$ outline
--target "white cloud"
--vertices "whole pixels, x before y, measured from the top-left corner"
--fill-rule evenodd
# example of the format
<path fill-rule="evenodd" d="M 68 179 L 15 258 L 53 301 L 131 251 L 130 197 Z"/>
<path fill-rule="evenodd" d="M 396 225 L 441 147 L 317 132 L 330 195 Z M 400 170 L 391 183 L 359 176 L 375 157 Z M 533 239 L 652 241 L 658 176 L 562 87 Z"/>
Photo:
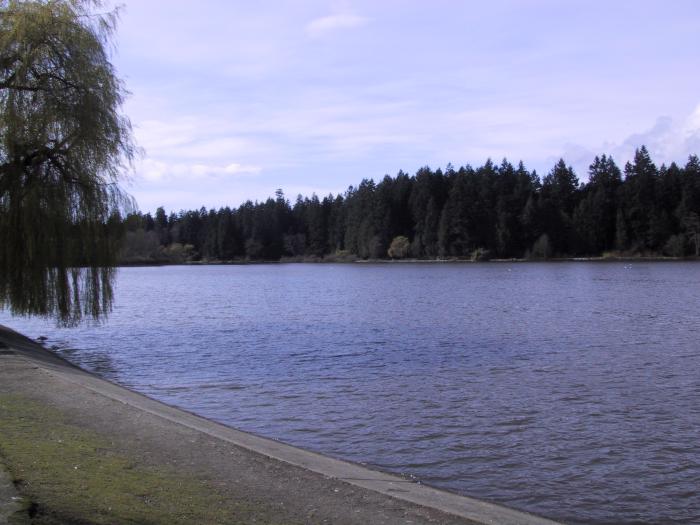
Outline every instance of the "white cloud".
<path fill-rule="evenodd" d="M 176 148 L 180 148 L 188 144 L 192 139 L 193 124 L 182 120 L 168 122 L 153 120 L 145 120 L 138 123 L 135 127 L 134 132 L 139 145 L 145 149 L 147 154 L 154 152 Z"/>
<path fill-rule="evenodd" d="M 248 165 L 244 165 L 236 163 L 231 163 L 223 169 L 224 173 L 229 174 L 255 174 L 260 173 L 262 169 L 260 166 Z"/>
<path fill-rule="evenodd" d="M 343 14 L 339 14 L 331 15 L 314 19 L 306 25 L 306 31 L 307 35 L 313 38 L 322 36 L 339 29 L 346 29 L 358 27 L 364 25 L 369 21 L 367 18 L 347 13 Z"/>
<path fill-rule="evenodd" d="M 683 132 L 685 147 L 687 153 L 690 154 L 700 155 L 700 103 L 686 120 Z"/>
<path fill-rule="evenodd" d="M 136 168 L 137 178 L 141 178 L 150 181 L 159 181 L 163 179 L 168 172 L 168 165 L 163 162 L 150 159 L 144 159 Z"/>
<path fill-rule="evenodd" d="M 589 166 L 592 162 L 595 155 L 606 154 L 611 155 L 621 169 L 626 162 L 633 160 L 635 150 L 643 145 L 647 147 L 653 161 L 658 165 L 674 162 L 684 164 L 690 154 L 700 154 L 700 104 L 687 117 L 680 119 L 674 119 L 669 116 L 658 116 L 651 127 L 645 130 L 630 134 L 619 143 L 609 142 L 597 147 L 587 147 L 580 144 L 572 143 L 565 144 L 562 157 L 575 168 L 580 178 L 585 180 Z M 553 156 L 549 159 L 552 165 L 558 157 Z"/>
<path fill-rule="evenodd" d="M 640 133 L 635 133 L 626 138 L 620 147 L 623 149 L 629 148 L 634 149 L 644 145 L 648 148 L 650 152 L 669 153 L 681 147 L 682 137 L 679 129 L 674 123 L 673 119 L 668 116 L 660 116 L 656 120 L 653 126 L 649 129 Z"/>
<path fill-rule="evenodd" d="M 165 121 L 157 120 L 145 120 L 136 127 L 136 135 L 139 145 L 143 147 L 146 156 L 135 165 L 136 179 L 146 183 L 177 184 L 185 185 L 194 180 L 198 180 L 231 177 L 256 176 L 263 168 L 251 157 L 261 157 L 260 144 L 255 141 L 242 137 L 224 121 L 208 116 L 183 116 Z"/>
<path fill-rule="evenodd" d="M 697 134 L 700 130 L 700 104 L 698 104 L 695 109 L 691 114 L 686 120 L 684 129 L 686 133 L 691 134 Z"/>
<path fill-rule="evenodd" d="M 177 152 L 171 152 L 182 158 L 193 159 L 218 159 L 222 160 L 232 157 L 239 158 L 243 156 L 260 155 L 265 153 L 263 144 L 256 140 L 240 136 L 243 131 L 236 128 L 231 128 L 230 130 L 222 132 L 222 136 L 228 132 L 228 136 L 214 137 L 193 135 L 193 139 L 191 144 Z"/>
<path fill-rule="evenodd" d="M 256 176 L 262 171 L 262 167 L 255 165 L 232 163 L 225 165 L 202 163 L 167 162 L 155 159 L 145 159 L 136 166 L 136 176 L 149 183 L 168 183 L 200 181 L 210 179 L 236 177 Z"/>
<path fill-rule="evenodd" d="M 689 155 L 699 153 L 700 141 L 700 104 L 687 117 L 679 121 L 667 116 L 661 116 L 657 118 L 655 124 L 648 130 L 630 135 L 623 143 L 614 149 L 613 153 L 617 155 L 622 162 L 632 158 L 635 149 L 645 145 L 657 164 L 675 162 L 684 163 Z"/>

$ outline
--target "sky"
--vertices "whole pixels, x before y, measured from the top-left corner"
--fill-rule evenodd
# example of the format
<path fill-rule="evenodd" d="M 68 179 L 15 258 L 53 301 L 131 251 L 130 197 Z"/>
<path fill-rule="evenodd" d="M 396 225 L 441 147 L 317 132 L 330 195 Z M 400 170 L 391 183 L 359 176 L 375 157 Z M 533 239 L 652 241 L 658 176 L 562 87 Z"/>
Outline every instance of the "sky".
<path fill-rule="evenodd" d="M 336 194 L 363 180 L 430 167 L 482 165 L 487 159 L 521 161 L 544 176 L 562 156 L 584 181 L 593 156 L 607 153 L 621 166 L 645 143 L 656 163 L 685 162 L 690 153 L 700 153 L 700 3 L 695 0 L 650 1 L 638 0 L 495 0 L 479 2 L 452 0 L 408 0 L 354 1 L 126 0 L 123 4 L 112 60 L 130 95 L 124 107 L 142 152 L 125 187 L 144 212 L 236 206 L 247 200 L 264 200 L 281 187 L 287 197 Z"/>

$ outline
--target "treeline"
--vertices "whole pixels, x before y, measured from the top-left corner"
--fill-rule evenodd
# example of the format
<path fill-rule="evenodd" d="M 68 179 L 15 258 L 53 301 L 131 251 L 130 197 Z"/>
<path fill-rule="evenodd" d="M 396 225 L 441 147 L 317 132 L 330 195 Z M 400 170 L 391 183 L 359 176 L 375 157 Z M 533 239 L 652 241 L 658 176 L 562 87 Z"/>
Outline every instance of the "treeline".
<path fill-rule="evenodd" d="M 542 178 L 519 163 L 516 167 L 504 159 L 498 166 L 489 160 L 482 166 L 439 169 L 422 168 L 413 176 L 400 172 L 395 177 L 385 176 L 378 184 L 367 178 L 341 195 L 298 197 L 292 205 L 279 189 L 274 197 L 262 202 L 247 201 L 238 208 L 204 209 L 168 214 L 160 207 L 154 215 L 135 213 L 122 220 L 126 236 L 122 256 L 125 263 L 299 259 L 413 258 L 533 258 L 598 256 L 610 253 L 625 256 L 641 255 L 700 256 L 700 162 L 695 154 L 683 165 L 656 166 L 643 146 L 622 171 L 608 155 L 597 156 L 589 168 L 589 181 L 582 185 L 571 167 L 561 160 Z"/>

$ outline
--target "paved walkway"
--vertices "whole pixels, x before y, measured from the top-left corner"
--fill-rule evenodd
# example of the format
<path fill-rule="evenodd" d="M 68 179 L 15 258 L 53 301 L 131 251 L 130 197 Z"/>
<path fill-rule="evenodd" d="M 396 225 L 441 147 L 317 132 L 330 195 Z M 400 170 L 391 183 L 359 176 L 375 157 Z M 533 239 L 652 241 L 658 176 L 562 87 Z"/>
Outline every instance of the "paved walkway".
<path fill-rule="evenodd" d="M 21 509 L 19 497 L 11 478 L 9 474 L 4 469 L 0 463 L 0 525 L 7 523 L 10 516 Z M 11 355 L 11 351 L 4 342 L 0 341 L 0 355 Z"/>
<path fill-rule="evenodd" d="M 21 509 L 19 497 L 8 473 L 0 466 L 0 524 L 7 524 L 10 516 Z"/>
<path fill-rule="evenodd" d="M 161 403 L 93 376 L 69 364 L 30 340 L 0 326 L 0 340 L 9 348 L 0 348 L 0 392 L 22 395 L 60 410 L 72 423 L 108 436 L 114 446 L 140 460 L 154 464 L 164 464 L 200 477 L 207 477 L 235 500 L 259 502 L 276 512 L 280 522 L 324 523 L 453 524 L 552 525 L 554 522 L 504 507 L 438 490 L 351 463 L 334 459 L 227 427 Z"/>

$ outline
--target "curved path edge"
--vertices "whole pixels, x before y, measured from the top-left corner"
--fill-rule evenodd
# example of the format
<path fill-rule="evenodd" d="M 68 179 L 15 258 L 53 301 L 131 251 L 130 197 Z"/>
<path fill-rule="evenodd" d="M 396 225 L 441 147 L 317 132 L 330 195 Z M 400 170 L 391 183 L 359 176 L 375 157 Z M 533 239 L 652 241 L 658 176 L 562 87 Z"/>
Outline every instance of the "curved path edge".
<path fill-rule="evenodd" d="M 437 489 L 349 462 L 336 459 L 226 426 L 163 403 L 100 378 L 71 364 L 30 339 L 0 324 L 0 353 L 12 353 L 16 357 L 27 359 L 50 375 L 84 389 L 124 404 L 153 416 L 158 417 L 267 457 L 394 498 L 467 519 L 479 524 L 518 525 L 557 525 L 554 521 L 499 505 Z"/>

